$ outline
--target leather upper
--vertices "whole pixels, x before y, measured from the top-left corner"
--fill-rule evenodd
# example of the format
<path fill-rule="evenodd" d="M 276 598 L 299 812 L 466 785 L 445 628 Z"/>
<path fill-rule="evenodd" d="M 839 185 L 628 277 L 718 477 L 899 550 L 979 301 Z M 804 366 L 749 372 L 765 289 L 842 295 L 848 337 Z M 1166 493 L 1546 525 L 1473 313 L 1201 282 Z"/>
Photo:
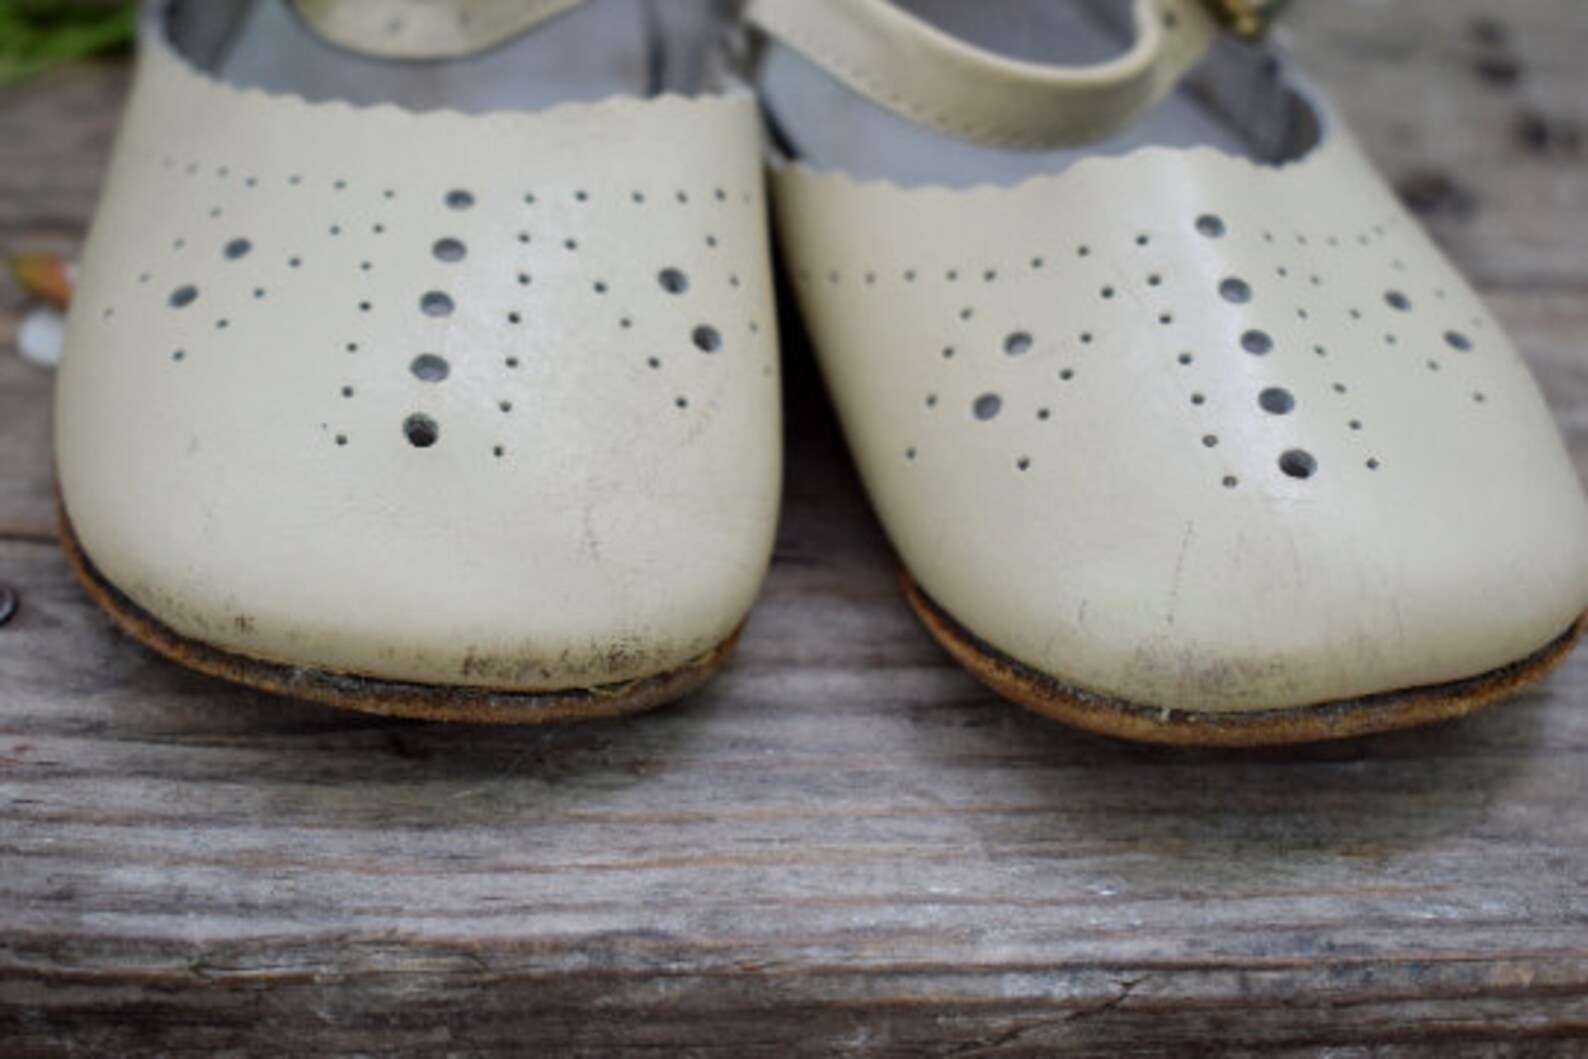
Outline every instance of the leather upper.
<path fill-rule="evenodd" d="M 606 685 L 676 668 L 723 642 L 744 618 L 769 561 L 780 477 L 777 350 L 754 102 L 746 96 L 639 99 L 480 116 L 315 103 L 231 87 L 189 67 L 152 23 L 73 307 L 58 394 L 58 470 L 66 511 L 87 553 L 105 579 L 178 633 L 254 657 L 396 680 L 533 690 Z"/>
<path fill-rule="evenodd" d="M 787 161 L 774 175 L 781 240 L 813 341 L 870 496 L 910 575 L 954 620 L 994 650 L 1082 689 L 1162 708 L 1244 711 L 1309 705 L 1474 676 L 1524 657 L 1562 634 L 1588 603 L 1588 511 L 1576 473 L 1527 368 L 1488 311 L 1386 187 L 1337 118 L 1321 104 L 1322 143 L 1289 165 L 1263 165 L 1214 150 L 1150 148 L 1093 160 L 1010 187 L 903 187 Z"/>

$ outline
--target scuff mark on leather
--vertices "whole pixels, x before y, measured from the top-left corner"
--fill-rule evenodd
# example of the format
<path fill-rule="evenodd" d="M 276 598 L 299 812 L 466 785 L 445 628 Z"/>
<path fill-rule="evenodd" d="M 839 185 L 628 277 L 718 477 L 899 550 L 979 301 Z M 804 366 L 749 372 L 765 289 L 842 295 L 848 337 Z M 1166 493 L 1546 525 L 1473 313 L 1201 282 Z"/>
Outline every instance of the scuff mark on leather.
<path fill-rule="evenodd" d="M 628 679 L 625 675 L 664 667 L 673 660 L 644 645 L 638 636 L 624 636 L 608 642 L 564 647 L 554 657 L 535 651 L 528 645 L 483 649 L 475 644 L 468 648 L 458 666 L 458 677 L 468 684 L 517 687 L 554 681 L 588 690 Z"/>
<path fill-rule="evenodd" d="M 1258 697 L 1284 697 L 1297 686 L 1292 662 L 1282 657 L 1260 658 L 1213 657 L 1185 648 L 1173 649 L 1165 641 L 1141 644 L 1130 656 L 1124 667 L 1131 685 L 1172 687 L 1176 690 L 1168 698 L 1174 702 L 1224 703 L 1226 707 Z"/>

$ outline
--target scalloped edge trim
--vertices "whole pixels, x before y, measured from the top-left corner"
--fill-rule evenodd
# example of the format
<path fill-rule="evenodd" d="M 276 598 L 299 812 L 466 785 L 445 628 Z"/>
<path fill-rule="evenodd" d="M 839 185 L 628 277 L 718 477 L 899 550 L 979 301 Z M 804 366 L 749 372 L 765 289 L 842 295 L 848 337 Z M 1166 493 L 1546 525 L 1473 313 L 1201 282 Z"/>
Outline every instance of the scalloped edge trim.
<path fill-rule="evenodd" d="M 1037 194 L 1042 188 L 1059 188 L 1090 170 L 1136 165 L 1160 156 L 1188 160 L 1209 159 L 1216 163 L 1240 166 L 1268 176 L 1297 175 L 1316 169 L 1350 151 L 1362 156 L 1354 137 L 1330 97 L 1287 62 L 1284 73 L 1290 88 L 1313 108 L 1319 123 L 1318 142 L 1301 156 L 1276 163 L 1267 163 L 1205 145 L 1183 148 L 1149 144 L 1118 154 L 1092 154 L 1056 171 L 1036 173 L 1008 185 L 985 180 L 965 187 L 932 182 L 909 185 L 887 177 L 860 178 L 840 168 L 820 166 L 802 159 L 786 157 L 774 148 L 768 150 L 767 164 L 777 178 L 806 181 L 819 188 L 861 194 L 884 192 L 907 196 L 985 197 L 995 195 Z M 1365 163 L 1383 183 L 1382 174 L 1363 159 Z"/>

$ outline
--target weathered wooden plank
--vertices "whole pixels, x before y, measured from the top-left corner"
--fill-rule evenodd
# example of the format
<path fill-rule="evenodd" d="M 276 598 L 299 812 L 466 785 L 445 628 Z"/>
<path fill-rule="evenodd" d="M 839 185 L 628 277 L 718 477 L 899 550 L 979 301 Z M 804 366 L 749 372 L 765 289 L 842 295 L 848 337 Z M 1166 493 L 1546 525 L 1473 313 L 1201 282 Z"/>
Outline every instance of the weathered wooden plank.
<path fill-rule="evenodd" d="M 1580 293 L 1588 283 L 1588 181 L 1582 176 L 1588 165 L 1588 101 L 1580 57 L 1588 51 L 1588 18 L 1568 0 L 1532 0 L 1498 5 L 1474 0 L 1297 5 L 1288 19 L 1303 65 L 1327 87 L 1376 161 L 1403 189 L 1416 189 L 1432 232 L 1481 287 L 1565 287 Z M 1514 78 L 1492 74 L 1514 65 Z M 1554 135 L 1537 136 L 1537 123 Z"/>
<path fill-rule="evenodd" d="M 50 423 L 51 374 L 47 370 L 24 362 L 8 348 L 0 348 L 0 538 L 27 537 L 38 539 L 49 535 L 53 530 Z M 14 334 L 16 318 L 0 311 L 0 333 Z"/>
<path fill-rule="evenodd" d="M 343 1032 L 375 1029 L 394 989 L 417 1005 L 414 1025 L 427 1033 L 468 1001 L 483 1007 L 452 1032 L 454 1047 L 507 1046 L 524 1011 L 586 1043 L 645 1043 L 576 1021 L 591 996 L 669 1044 L 692 1044 L 690 1018 L 750 1019 L 772 1054 L 799 1032 L 818 1054 L 884 1014 L 900 1054 L 935 1042 L 1012 1033 L 1032 1049 L 1150 1043 L 1131 1014 L 1149 1015 L 1165 1047 L 1239 1024 L 1253 1047 L 1400 1040 L 1441 1027 L 1471 1044 L 1581 1029 L 1588 989 L 1582 761 L 1588 742 L 1588 662 L 1574 662 L 1541 692 L 1460 725 L 1334 747 L 1258 755 L 1140 749 L 1077 736 L 995 702 L 941 660 L 900 606 L 884 568 L 852 564 L 838 579 L 822 560 L 779 565 L 735 667 L 705 695 L 646 719 L 541 731 L 498 732 L 374 721 L 233 691 L 175 670 L 110 634 L 47 546 L 15 543 L 0 549 L 0 570 L 31 604 L 4 635 L 20 700 L 0 731 L 0 800 L 7 808 L 0 906 L 25 910 L 0 953 L 0 1011 L 35 1009 L 56 1018 L 109 1018 L 105 997 L 157 990 L 171 1018 L 221 1029 L 268 984 L 272 1011 L 344 1010 Z M 861 615 L 815 671 L 800 656 L 826 637 L 812 615 L 832 605 L 805 581 L 848 583 L 841 605 Z M 160 1046 L 222 1037 L 186 1036 L 155 1018 Z M 1361 1023 L 1319 1023 L 1318 1006 L 1349 1009 Z M 761 1023 L 770 1009 L 808 1013 L 808 1023 Z M 1105 1023 L 1068 1039 L 1049 1020 Z M 1311 1007 L 1270 1009 L 1287 988 Z M 60 695 L 61 671 L 78 665 L 72 698 Z"/>
<path fill-rule="evenodd" d="M 77 236 L 93 208 L 129 76 L 125 63 L 95 62 L 54 70 L 0 93 L 0 229 L 9 234 Z"/>

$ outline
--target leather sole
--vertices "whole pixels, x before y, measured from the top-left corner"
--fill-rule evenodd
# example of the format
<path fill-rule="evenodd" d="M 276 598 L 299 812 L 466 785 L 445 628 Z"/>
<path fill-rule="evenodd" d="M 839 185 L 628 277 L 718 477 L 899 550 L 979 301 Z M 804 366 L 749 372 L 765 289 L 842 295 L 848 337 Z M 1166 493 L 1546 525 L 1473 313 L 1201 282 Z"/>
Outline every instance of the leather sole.
<path fill-rule="evenodd" d="M 1036 712 L 1090 732 L 1140 742 L 1193 747 L 1257 747 L 1290 745 L 1394 731 L 1465 716 L 1513 695 L 1544 678 L 1570 655 L 1588 627 L 1588 613 L 1580 617 L 1561 636 L 1524 659 L 1470 678 L 1375 695 L 1308 706 L 1245 712 L 1198 711 L 1146 706 L 1078 688 L 1008 657 L 968 632 L 936 604 L 906 572 L 901 575 L 909 603 L 937 641 L 964 667 L 1001 696 Z"/>
<path fill-rule="evenodd" d="M 368 713 L 435 721 L 507 724 L 541 723 L 616 717 L 642 712 L 682 698 L 699 687 L 726 663 L 737 643 L 744 624 L 710 651 L 678 669 L 632 681 L 563 691 L 537 692 L 399 682 L 260 659 L 225 650 L 178 634 L 132 601 L 100 574 L 79 544 L 63 504 L 56 502 L 61 542 L 68 561 L 94 601 L 133 639 L 184 667 L 237 684 L 285 696 Z"/>

